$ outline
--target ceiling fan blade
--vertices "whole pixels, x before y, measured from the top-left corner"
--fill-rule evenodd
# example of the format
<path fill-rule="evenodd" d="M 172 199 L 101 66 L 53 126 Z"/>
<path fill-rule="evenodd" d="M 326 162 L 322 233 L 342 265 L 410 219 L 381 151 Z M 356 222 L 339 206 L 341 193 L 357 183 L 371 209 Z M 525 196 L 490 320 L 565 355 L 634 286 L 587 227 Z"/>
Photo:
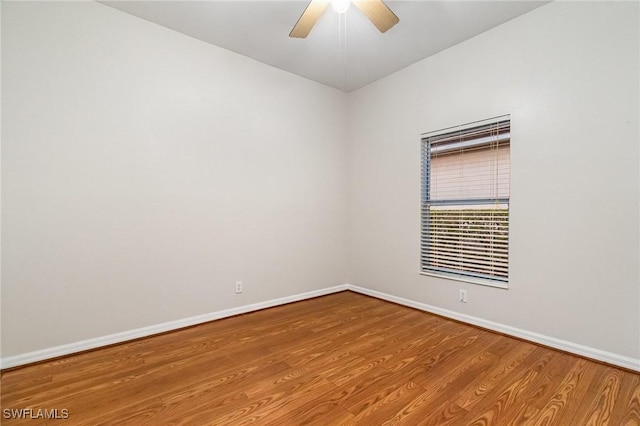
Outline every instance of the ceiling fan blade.
<path fill-rule="evenodd" d="M 379 31 L 383 33 L 398 23 L 399 19 L 382 0 L 353 0 L 353 2 L 360 11 L 369 18 L 373 25 L 377 27 Z"/>
<path fill-rule="evenodd" d="M 309 33 L 328 5 L 330 1 L 311 0 L 289 35 L 291 38 L 306 38 Z"/>

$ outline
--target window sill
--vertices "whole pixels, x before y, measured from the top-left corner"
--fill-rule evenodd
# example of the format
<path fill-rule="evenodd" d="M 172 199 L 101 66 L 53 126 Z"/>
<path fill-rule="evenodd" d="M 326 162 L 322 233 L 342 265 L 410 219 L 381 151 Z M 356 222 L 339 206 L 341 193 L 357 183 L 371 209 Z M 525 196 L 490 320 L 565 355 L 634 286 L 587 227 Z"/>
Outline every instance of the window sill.
<path fill-rule="evenodd" d="M 497 288 L 504 289 L 508 289 L 508 282 L 501 282 L 484 279 L 480 278 L 468 277 L 451 274 L 434 272 L 429 272 L 421 271 L 420 275 L 430 276 L 440 278 L 457 281 L 480 285 Z"/>

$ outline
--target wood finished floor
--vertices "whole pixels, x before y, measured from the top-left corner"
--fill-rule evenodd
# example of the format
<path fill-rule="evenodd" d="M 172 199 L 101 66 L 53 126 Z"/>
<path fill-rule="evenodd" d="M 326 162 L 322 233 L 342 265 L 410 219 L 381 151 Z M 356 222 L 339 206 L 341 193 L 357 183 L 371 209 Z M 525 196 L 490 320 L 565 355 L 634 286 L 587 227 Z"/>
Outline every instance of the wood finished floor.
<path fill-rule="evenodd" d="M 423 425 L 640 425 L 640 375 L 587 360 L 352 292 L 345 292 L 217 321 L 198 326 L 2 373 L 2 424 L 106 425 L 175 424 L 218 425 L 268 424 L 273 425 L 381 425 L 390 424 Z M 69 409 L 68 420 L 5 420 L 4 409 Z"/>

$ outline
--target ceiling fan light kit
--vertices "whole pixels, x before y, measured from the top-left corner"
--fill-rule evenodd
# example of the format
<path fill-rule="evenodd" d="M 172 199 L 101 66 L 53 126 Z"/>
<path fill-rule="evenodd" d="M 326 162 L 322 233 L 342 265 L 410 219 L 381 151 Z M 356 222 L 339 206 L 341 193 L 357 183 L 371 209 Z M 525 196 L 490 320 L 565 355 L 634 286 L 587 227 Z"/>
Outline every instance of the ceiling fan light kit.
<path fill-rule="evenodd" d="M 331 0 L 332 8 L 338 13 L 345 13 L 349 8 L 352 2 L 372 23 L 379 31 L 383 33 L 398 23 L 399 19 L 382 0 Z M 317 21 L 323 14 L 329 3 L 328 1 L 316 0 L 311 0 L 289 35 L 291 38 L 306 38 L 309 33 Z"/>
<path fill-rule="evenodd" d="M 333 9 L 336 13 L 342 14 L 347 12 L 351 4 L 351 0 L 332 0 L 331 5 Z"/>

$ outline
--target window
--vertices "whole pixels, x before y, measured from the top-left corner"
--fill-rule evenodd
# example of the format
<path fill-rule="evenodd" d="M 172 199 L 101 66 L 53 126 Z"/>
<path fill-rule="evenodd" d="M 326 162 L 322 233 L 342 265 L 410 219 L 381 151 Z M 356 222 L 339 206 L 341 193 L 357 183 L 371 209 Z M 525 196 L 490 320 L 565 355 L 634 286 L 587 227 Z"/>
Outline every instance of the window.
<path fill-rule="evenodd" d="M 422 160 L 421 273 L 506 288 L 508 281 L 509 208 L 510 186 L 510 116 L 501 116 L 493 119 L 429 133 L 423 135 L 421 152 Z"/>

